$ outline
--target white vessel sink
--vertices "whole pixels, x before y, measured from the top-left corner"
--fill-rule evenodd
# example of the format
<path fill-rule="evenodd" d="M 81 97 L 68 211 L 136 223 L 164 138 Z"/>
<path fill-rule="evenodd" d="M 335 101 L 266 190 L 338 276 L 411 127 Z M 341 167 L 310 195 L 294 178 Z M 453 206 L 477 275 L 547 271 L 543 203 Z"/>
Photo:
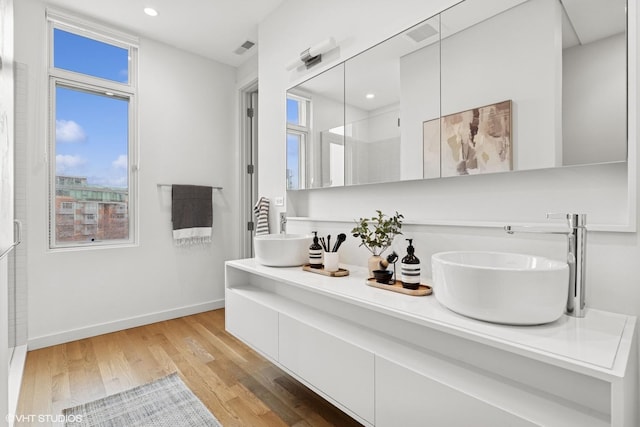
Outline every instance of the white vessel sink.
<path fill-rule="evenodd" d="M 439 252 L 432 256 L 432 263 L 434 294 L 440 303 L 454 312 L 476 319 L 497 323 L 517 325 L 533 325 L 553 322 L 562 316 L 566 305 L 569 279 L 569 267 L 567 263 L 536 256 L 511 253 L 472 251 Z"/>
<path fill-rule="evenodd" d="M 282 267 L 299 266 L 308 262 L 308 250 L 313 238 L 309 235 L 295 234 L 268 234 L 254 237 L 254 248 L 256 261 L 261 264 L 267 266 Z"/>

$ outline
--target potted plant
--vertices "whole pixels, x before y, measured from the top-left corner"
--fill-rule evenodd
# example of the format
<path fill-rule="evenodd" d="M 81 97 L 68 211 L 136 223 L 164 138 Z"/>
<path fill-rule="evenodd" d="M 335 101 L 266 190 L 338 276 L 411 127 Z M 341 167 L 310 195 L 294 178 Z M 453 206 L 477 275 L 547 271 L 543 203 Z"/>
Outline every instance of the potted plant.
<path fill-rule="evenodd" d="M 373 277 L 373 270 L 379 269 L 379 263 L 382 258 L 380 256 L 386 249 L 390 247 L 396 235 L 401 234 L 402 221 L 404 216 L 396 211 L 395 215 L 390 217 L 384 214 L 380 210 L 376 210 L 377 215 L 370 218 L 361 218 L 355 223 L 357 224 L 351 231 L 354 237 L 362 239 L 359 246 L 365 246 L 372 254 L 368 261 L 369 273 L 369 277 Z"/>

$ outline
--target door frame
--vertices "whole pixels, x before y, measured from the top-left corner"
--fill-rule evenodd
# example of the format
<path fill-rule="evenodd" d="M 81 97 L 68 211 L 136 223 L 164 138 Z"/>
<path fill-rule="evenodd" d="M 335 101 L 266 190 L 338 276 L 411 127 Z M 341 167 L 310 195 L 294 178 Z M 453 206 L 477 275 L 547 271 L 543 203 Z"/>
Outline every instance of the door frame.
<path fill-rule="evenodd" d="M 239 89 L 240 145 L 240 165 L 239 169 L 240 195 L 240 258 L 249 258 L 254 256 L 253 247 L 253 237 L 255 232 L 248 227 L 249 223 L 254 224 L 253 209 L 258 197 L 258 182 L 257 178 L 258 166 L 258 81 L 255 79 Z M 248 115 L 249 109 L 253 110 L 253 116 Z M 253 165 L 253 171 L 249 171 L 249 165 Z"/>

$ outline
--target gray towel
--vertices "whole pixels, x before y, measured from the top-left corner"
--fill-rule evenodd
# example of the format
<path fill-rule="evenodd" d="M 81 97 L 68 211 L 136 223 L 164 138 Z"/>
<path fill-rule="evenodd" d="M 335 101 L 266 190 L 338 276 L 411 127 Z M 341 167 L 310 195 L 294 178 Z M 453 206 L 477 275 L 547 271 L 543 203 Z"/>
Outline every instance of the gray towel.
<path fill-rule="evenodd" d="M 257 219 L 257 222 L 255 234 L 260 235 L 269 234 L 269 199 L 265 197 L 261 197 L 255 205 L 254 208 L 254 213 Z"/>
<path fill-rule="evenodd" d="M 211 242 L 213 215 L 212 187 L 187 185 L 172 185 L 172 211 L 173 237 L 176 244 L 180 246 L 198 243 L 207 243 Z"/>

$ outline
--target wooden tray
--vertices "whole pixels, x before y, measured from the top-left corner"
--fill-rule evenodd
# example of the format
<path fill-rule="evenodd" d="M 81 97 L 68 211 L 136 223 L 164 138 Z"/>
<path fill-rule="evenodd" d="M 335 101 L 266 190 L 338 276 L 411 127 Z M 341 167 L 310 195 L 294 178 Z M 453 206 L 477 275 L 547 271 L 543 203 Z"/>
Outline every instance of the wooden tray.
<path fill-rule="evenodd" d="M 415 290 L 404 288 L 401 281 L 397 280 L 395 282 L 391 281 L 387 284 L 379 283 L 373 278 L 369 278 L 366 282 L 369 286 L 405 294 L 413 296 L 424 296 L 429 295 L 433 292 L 431 286 L 420 284 L 417 290 Z"/>
<path fill-rule="evenodd" d="M 306 271 L 331 277 L 340 277 L 347 276 L 349 275 L 349 271 L 345 269 L 341 268 L 340 267 L 338 271 L 332 272 L 324 270 L 324 268 L 311 268 L 309 264 L 306 264 L 302 267 L 304 271 Z"/>

